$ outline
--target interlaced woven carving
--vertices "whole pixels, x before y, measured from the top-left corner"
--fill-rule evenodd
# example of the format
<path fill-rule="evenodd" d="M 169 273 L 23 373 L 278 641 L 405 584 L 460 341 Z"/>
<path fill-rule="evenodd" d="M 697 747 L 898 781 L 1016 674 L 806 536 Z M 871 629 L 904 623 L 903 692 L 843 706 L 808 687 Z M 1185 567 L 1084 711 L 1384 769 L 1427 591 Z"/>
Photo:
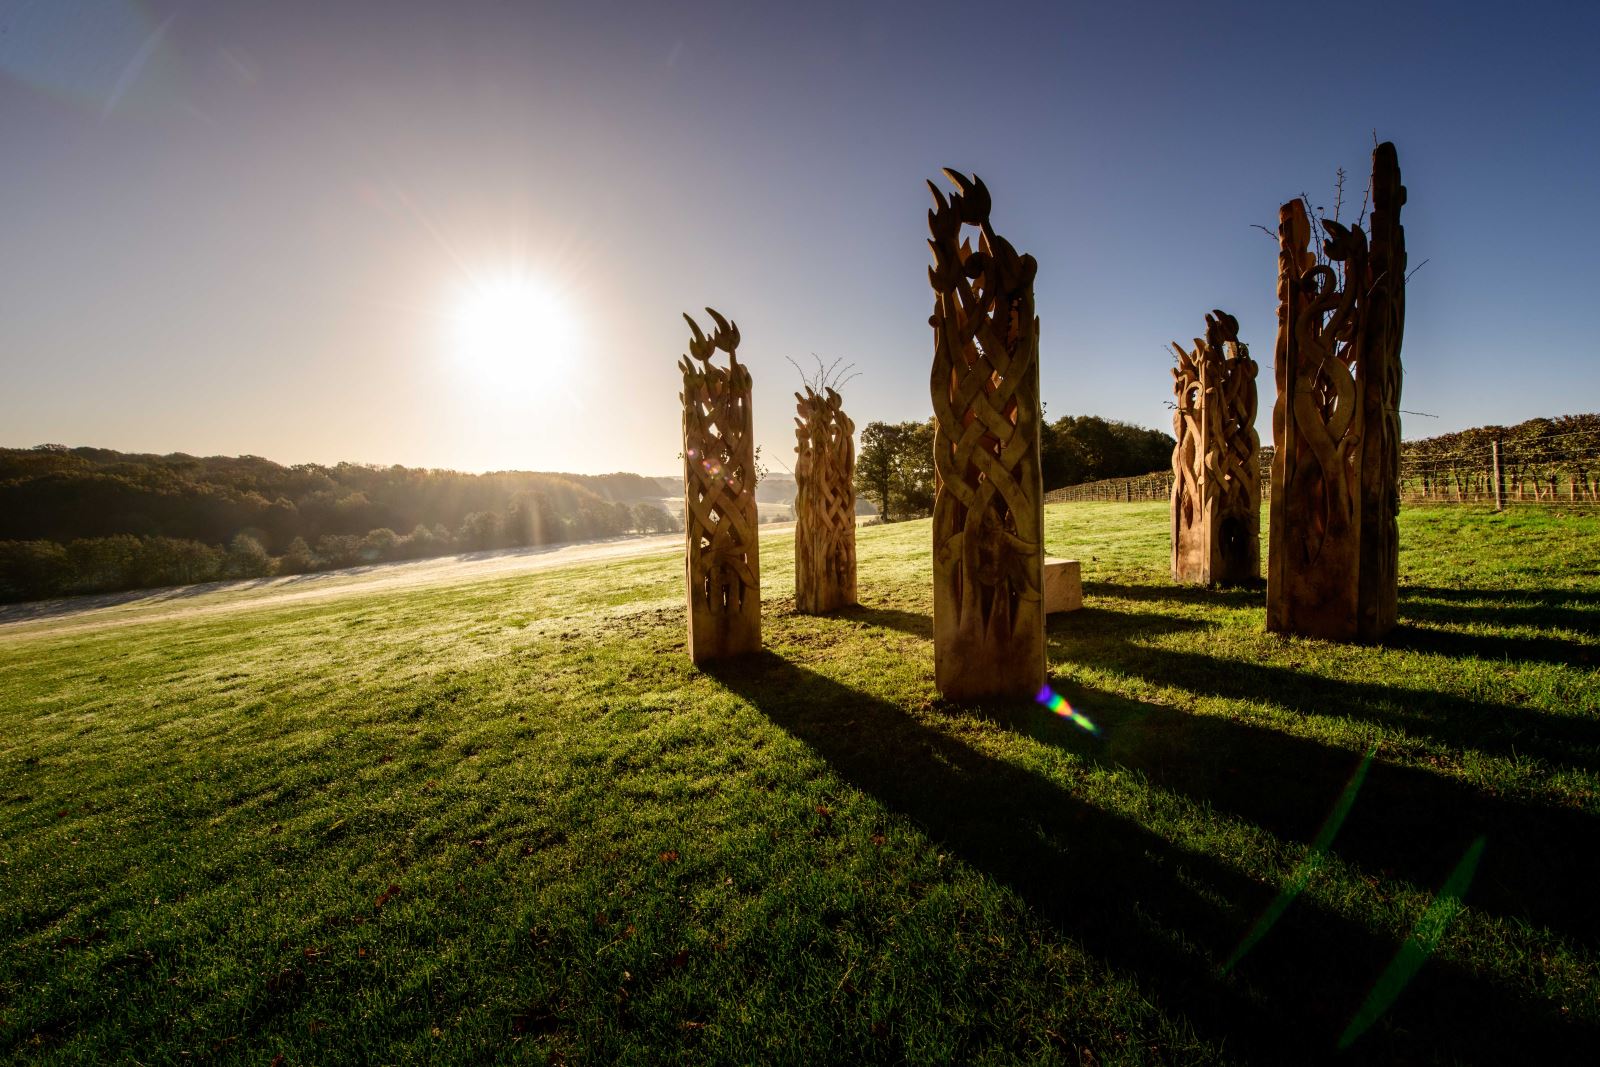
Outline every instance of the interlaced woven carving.
<path fill-rule="evenodd" d="M 1405 251 L 1397 213 L 1405 197 L 1392 144 L 1384 144 L 1374 152 L 1374 249 L 1360 227 L 1323 219 L 1325 264 L 1307 250 L 1312 226 L 1299 200 L 1280 208 L 1279 326 L 1274 368 L 1278 393 L 1274 411 L 1275 446 L 1269 555 L 1268 629 L 1341 639 L 1378 637 L 1393 624 L 1397 574 L 1397 539 L 1400 343 L 1403 324 Z"/>
<path fill-rule="evenodd" d="M 808 385 L 803 394 L 796 393 L 797 461 L 794 470 L 796 482 L 796 598 L 798 611 L 813 613 L 828 612 L 857 602 L 856 556 L 855 551 L 854 424 L 842 410 L 842 399 L 834 389 L 825 387 L 820 394 Z"/>
<path fill-rule="evenodd" d="M 989 223 L 990 195 L 980 180 L 944 170 L 958 190 L 947 198 L 930 182 L 934 203 L 929 222 L 934 263 L 928 275 L 937 299 L 931 319 L 936 339 L 930 386 L 936 420 L 934 534 L 936 684 L 946 696 L 1035 695 L 1044 683 L 1042 576 L 1042 489 L 1039 459 L 1038 321 L 1034 313 L 1033 283 L 1037 266 L 1032 256 L 1019 254 Z M 961 238 L 962 225 L 978 228 L 978 248 Z"/>
<path fill-rule="evenodd" d="M 708 338 L 689 315 L 684 316 L 692 332 L 688 355 L 678 362 L 683 375 L 686 557 L 690 652 L 695 662 L 760 649 L 760 603 L 757 511 L 754 495 L 755 473 L 750 371 L 738 362 L 739 329 L 714 310 L 706 308 L 717 327 Z M 710 362 L 718 349 L 728 354 L 729 364 L 725 369 Z"/>
<path fill-rule="evenodd" d="M 1206 338 L 1195 338 L 1192 353 L 1173 343 L 1179 362 L 1173 371 L 1176 402 L 1174 429 L 1177 443 L 1173 453 L 1174 483 L 1172 499 L 1174 580 L 1204 584 L 1242 584 L 1259 578 L 1259 439 L 1253 423 L 1257 414 L 1256 365 L 1238 338 L 1238 323 L 1234 317 L 1218 310 L 1206 316 Z"/>

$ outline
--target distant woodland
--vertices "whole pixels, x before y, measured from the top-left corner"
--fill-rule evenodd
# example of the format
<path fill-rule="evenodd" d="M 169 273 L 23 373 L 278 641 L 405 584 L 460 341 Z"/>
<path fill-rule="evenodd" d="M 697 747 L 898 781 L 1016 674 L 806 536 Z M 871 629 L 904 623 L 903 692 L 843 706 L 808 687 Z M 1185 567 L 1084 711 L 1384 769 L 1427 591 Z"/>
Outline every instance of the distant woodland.
<path fill-rule="evenodd" d="M 517 472 L 471 475 L 453 471 L 348 464 L 284 466 L 259 457 L 157 456 L 47 445 L 29 449 L 0 449 L 0 601 L 270 575 L 436 555 L 680 529 L 681 521 L 658 503 L 673 491 L 657 480 L 632 474 L 589 476 Z"/>

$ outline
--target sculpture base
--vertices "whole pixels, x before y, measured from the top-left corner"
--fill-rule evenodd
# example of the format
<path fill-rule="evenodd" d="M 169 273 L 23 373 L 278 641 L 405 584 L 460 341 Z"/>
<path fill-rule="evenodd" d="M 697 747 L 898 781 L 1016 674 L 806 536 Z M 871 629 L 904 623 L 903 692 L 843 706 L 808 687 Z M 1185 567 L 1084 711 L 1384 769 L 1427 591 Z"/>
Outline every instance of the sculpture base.
<path fill-rule="evenodd" d="M 755 618 L 723 612 L 691 611 L 689 624 L 688 649 L 692 662 L 698 665 L 715 660 L 761 652 L 762 646 L 759 619 L 759 601 L 755 605 Z"/>
<path fill-rule="evenodd" d="M 1046 682 L 1045 621 L 1042 598 L 1019 602 L 1017 615 L 1008 625 L 987 625 L 976 610 L 967 614 L 965 628 L 948 624 L 958 616 L 954 608 L 942 605 L 936 588 L 934 615 L 935 684 L 943 698 L 954 701 L 1032 699 Z M 991 617 L 986 623 L 993 624 L 1001 621 Z"/>

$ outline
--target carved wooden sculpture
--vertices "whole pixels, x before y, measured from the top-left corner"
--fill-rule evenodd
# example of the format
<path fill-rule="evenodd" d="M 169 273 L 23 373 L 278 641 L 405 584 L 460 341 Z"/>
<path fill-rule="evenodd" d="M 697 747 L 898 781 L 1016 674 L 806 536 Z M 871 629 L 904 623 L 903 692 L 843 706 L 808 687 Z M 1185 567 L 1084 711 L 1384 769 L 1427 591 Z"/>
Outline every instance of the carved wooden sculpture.
<path fill-rule="evenodd" d="M 1361 373 L 1363 416 L 1366 426 L 1361 475 L 1361 560 L 1358 596 L 1358 636 L 1369 640 L 1379 638 L 1394 627 L 1397 618 L 1399 475 L 1401 436 L 1400 410 L 1402 371 L 1400 353 L 1404 324 L 1407 259 L 1400 210 L 1406 199 L 1394 144 L 1386 142 L 1378 146 L 1373 156 L 1371 234 L 1363 299 Z"/>
<path fill-rule="evenodd" d="M 1037 264 L 995 233 L 989 221 L 990 197 L 982 182 L 947 169 L 943 172 L 959 189 L 947 200 L 930 181 L 935 205 L 928 215 L 934 263 L 928 274 L 937 299 L 930 322 L 936 336 L 930 388 L 936 420 L 935 449 L 936 490 L 933 517 L 935 668 L 937 688 L 949 698 L 1034 697 L 1045 681 L 1041 470 L 1039 456 L 1038 321 L 1034 313 L 1033 283 Z M 978 249 L 961 239 L 962 224 L 978 227 Z"/>
<path fill-rule="evenodd" d="M 842 412 L 842 400 L 835 390 L 824 386 L 821 395 L 807 385 L 804 394 L 796 393 L 798 415 L 796 419 L 797 459 L 794 471 L 796 483 L 796 599 L 799 612 L 824 613 L 857 603 L 856 556 L 855 552 L 854 423 Z"/>
<path fill-rule="evenodd" d="M 1239 339 L 1237 319 L 1219 310 L 1206 316 L 1206 337 L 1196 339 L 1193 353 L 1174 343 L 1179 365 L 1173 370 L 1177 405 L 1173 423 L 1177 442 L 1173 455 L 1174 479 L 1172 498 L 1172 574 L 1176 581 L 1200 584 L 1245 584 L 1259 579 L 1259 440 L 1254 424 L 1257 411 L 1256 365 Z"/>
<path fill-rule="evenodd" d="M 692 332 L 688 356 L 678 362 L 683 375 L 686 557 L 689 651 L 695 663 L 761 649 L 757 510 L 754 496 L 755 474 L 750 371 L 737 361 L 738 327 L 707 307 L 717 329 L 707 338 L 692 318 L 684 316 Z M 712 364 L 711 359 L 718 348 L 729 354 L 727 369 Z"/>
<path fill-rule="evenodd" d="M 1398 210 L 1405 200 L 1393 144 L 1384 143 L 1374 152 L 1373 247 L 1360 229 L 1324 219 L 1326 264 L 1318 264 L 1308 248 L 1311 224 L 1299 200 L 1280 208 L 1279 321 L 1275 363 L 1274 453 L 1269 547 L 1267 629 L 1343 640 L 1378 638 L 1394 624 L 1396 600 L 1400 361 L 1406 257 Z M 1343 289 L 1333 264 L 1343 264 Z"/>

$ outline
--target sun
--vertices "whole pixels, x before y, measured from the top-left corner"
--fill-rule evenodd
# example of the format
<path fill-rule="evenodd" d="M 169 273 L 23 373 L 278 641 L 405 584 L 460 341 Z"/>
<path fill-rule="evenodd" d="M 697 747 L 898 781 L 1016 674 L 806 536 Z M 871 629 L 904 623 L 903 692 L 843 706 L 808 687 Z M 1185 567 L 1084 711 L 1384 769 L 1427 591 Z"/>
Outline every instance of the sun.
<path fill-rule="evenodd" d="M 487 387 L 520 389 L 538 383 L 563 385 L 576 367 L 577 330 L 569 305 L 553 287 L 530 275 L 512 273 L 472 283 L 460 294 L 453 315 L 452 355 L 463 373 Z"/>

